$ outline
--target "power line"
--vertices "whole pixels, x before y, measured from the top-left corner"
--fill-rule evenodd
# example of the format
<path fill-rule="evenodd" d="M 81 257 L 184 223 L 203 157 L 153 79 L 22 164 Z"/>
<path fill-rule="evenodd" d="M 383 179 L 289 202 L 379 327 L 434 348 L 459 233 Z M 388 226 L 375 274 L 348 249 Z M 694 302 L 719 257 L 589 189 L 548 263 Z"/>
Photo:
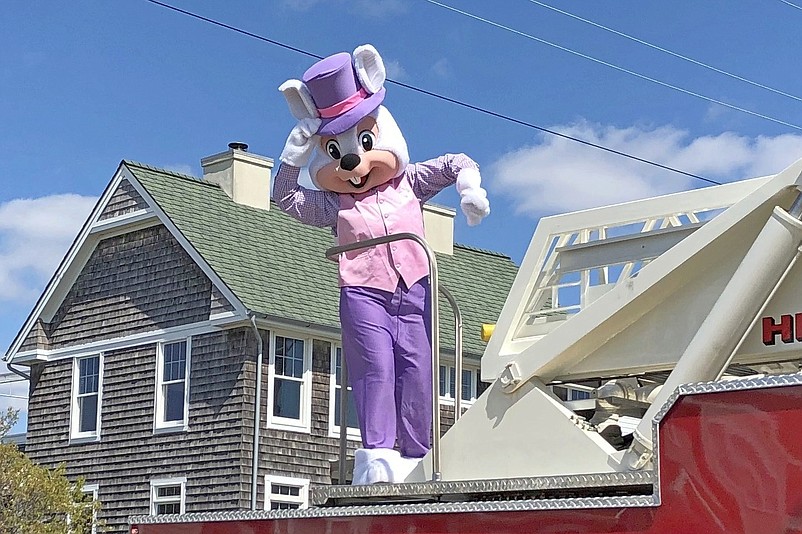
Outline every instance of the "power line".
<path fill-rule="evenodd" d="M 323 59 L 323 57 L 299 48 L 291 46 L 239 28 L 182 9 L 156 0 L 145 0 L 148 2 L 200 20 L 212 24 L 274 45 L 292 51 L 317 59 Z"/>
<path fill-rule="evenodd" d="M 802 127 L 767 115 L 756 112 L 713 98 L 701 94 L 639 73 L 614 64 L 557 44 L 510 27 L 442 3 L 435 0 L 424 0 L 429 3 L 462 15 L 546 45 L 625 73 L 706 101 L 717 104 L 760 118 L 802 131 Z"/>
<path fill-rule="evenodd" d="M 786 0 L 779 0 L 783 3 L 799 10 L 802 10 L 802 7 Z"/>
<path fill-rule="evenodd" d="M 529 2 L 580 21 L 654 49 L 726 76 L 772 92 L 798 101 L 802 102 L 802 98 L 772 87 L 746 78 L 724 70 L 700 61 L 646 41 L 625 33 L 587 19 L 536 0 L 528 0 Z M 796 6 L 784 0 L 780 0 L 798 9 L 802 9 L 802 7 Z"/>
<path fill-rule="evenodd" d="M 388 78 L 387 82 L 407 89 L 422 94 L 490 116 L 572 141 L 610 153 L 672 172 L 715 185 L 721 185 L 720 182 L 672 167 L 572 136 L 519 119 L 430 91 Z M 150 3 L 229 30 L 317 59 L 323 59 L 323 57 L 300 48 L 285 44 L 197 14 L 189 11 L 184 10 L 157 0 L 144 0 Z"/>

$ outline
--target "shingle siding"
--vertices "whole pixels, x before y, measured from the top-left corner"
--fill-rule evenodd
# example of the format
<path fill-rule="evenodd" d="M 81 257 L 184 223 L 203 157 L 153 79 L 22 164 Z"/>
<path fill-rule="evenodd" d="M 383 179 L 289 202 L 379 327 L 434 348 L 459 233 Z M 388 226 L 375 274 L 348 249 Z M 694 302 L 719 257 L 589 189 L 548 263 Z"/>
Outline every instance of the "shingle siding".
<path fill-rule="evenodd" d="M 116 191 L 112 195 L 106 207 L 100 216 L 99 220 L 109 219 L 115 217 L 147 208 L 147 204 L 137 191 L 133 187 L 128 180 L 122 180 Z"/>
<path fill-rule="evenodd" d="M 38 348 L 45 349 L 49 348 L 49 341 L 45 329 L 45 325 L 41 319 L 37 319 L 37 320 L 30 332 L 24 341 L 20 346 L 19 351 L 22 352 L 29 350 L 33 350 Z"/>
<path fill-rule="evenodd" d="M 211 292 L 210 315 L 221 314 L 221 313 L 232 312 L 235 310 L 234 306 L 224 297 L 217 287 L 213 286 L 212 285 Z"/>
<path fill-rule="evenodd" d="M 210 281 L 164 226 L 157 226 L 103 240 L 98 245 L 61 305 L 49 327 L 51 348 L 83 343 L 207 320 L 210 312 Z"/>
<path fill-rule="evenodd" d="M 99 517 L 107 524 L 111 532 L 127 532 L 128 515 L 149 513 L 151 480 L 156 478 L 187 477 L 187 512 L 238 508 L 241 503 L 242 396 L 241 370 L 244 357 L 241 331 L 223 332 L 192 336 L 191 352 L 189 423 L 187 432 L 154 433 L 157 344 L 104 353 L 101 407 L 101 439 L 96 442 L 69 445 L 70 388 L 72 375 L 72 360 L 54 362 L 40 368 L 38 378 L 32 382 L 29 406 L 28 454 L 35 461 L 51 467 L 65 461 L 69 477 L 83 476 L 89 483 L 97 483 L 103 508 Z"/>

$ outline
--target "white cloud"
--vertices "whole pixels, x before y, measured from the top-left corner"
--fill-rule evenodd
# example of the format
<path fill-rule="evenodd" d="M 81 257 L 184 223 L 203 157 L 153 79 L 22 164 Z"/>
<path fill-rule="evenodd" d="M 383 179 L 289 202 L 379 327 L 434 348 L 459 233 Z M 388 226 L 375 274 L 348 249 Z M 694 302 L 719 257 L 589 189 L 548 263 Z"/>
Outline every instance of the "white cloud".
<path fill-rule="evenodd" d="M 401 81 L 407 78 L 407 74 L 405 70 L 401 64 L 396 60 L 389 61 L 385 60 L 384 62 L 386 69 L 388 78 L 398 81 Z"/>
<path fill-rule="evenodd" d="M 350 12 L 373 18 L 377 18 L 402 14 L 407 11 L 407 6 L 404 0 L 349 0 L 348 2 L 338 1 L 336 5 L 344 5 Z M 321 0 L 282 0 L 281 4 L 283 7 L 299 11 L 307 11 L 323 3 Z M 329 2 L 330 5 L 335 2 Z"/>
<path fill-rule="evenodd" d="M 95 204 L 95 198 L 71 194 L 63 194 L 30 199 L 17 199 L 0 204 L 0 301 L 31 302 L 36 298 L 56 268 Z"/>
<path fill-rule="evenodd" d="M 304 11 L 308 10 L 318 4 L 320 0 L 282 0 L 281 5 L 288 8 L 300 11 Z"/>
<path fill-rule="evenodd" d="M 407 7 L 404 1 L 400 0 L 356 0 L 354 7 L 354 11 L 367 16 L 376 18 L 401 14 L 405 12 Z"/>
<path fill-rule="evenodd" d="M 535 217 L 611 204 L 700 187 L 707 184 L 690 177 L 664 170 L 555 136 L 543 133 L 538 144 L 517 149 L 507 153 L 489 167 L 492 191 L 510 199 L 516 212 Z M 687 132 L 670 126 L 647 128 L 637 126 L 622 128 L 581 122 L 573 125 L 555 126 L 549 129 L 724 183 L 779 172 L 802 155 L 802 135 L 789 135 L 752 138 L 728 132 L 717 135 L 691 138 Z"/>
<path fill-rule="evenodd" d="M 432 72 L 437 76 L 441 78 L 449 78 L 451 74 L 451 70 L 449 62 L 447 58 L 441 58 L 434 63 L 431 68 Z"/>

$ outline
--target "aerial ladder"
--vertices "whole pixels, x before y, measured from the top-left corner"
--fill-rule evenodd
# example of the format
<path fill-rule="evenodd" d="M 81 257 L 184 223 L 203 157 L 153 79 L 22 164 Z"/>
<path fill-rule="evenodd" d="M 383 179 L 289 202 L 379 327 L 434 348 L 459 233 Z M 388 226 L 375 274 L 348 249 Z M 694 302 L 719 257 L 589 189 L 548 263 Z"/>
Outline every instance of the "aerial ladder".
<path fill-rule="evenodd" d="M 132 517 L 132 533 L 145 534 L 164 532 L 566 532 L 802 532 L 802 264 L 798 260 L 802 238 L 802 159 L 776 175 L 549 217 L 540 221 L 482 359 L 481 379 L 491 384 L 402 484 L 365 486 L 322 486 L 312 490 L 313 507 L 304 510 L 199 514 L 166 518 Z M 555 386 L 591 385 L 594 409 L 574 410 L 555 394 Z M 166 521 L 182 530 L 159 530 Z"/>

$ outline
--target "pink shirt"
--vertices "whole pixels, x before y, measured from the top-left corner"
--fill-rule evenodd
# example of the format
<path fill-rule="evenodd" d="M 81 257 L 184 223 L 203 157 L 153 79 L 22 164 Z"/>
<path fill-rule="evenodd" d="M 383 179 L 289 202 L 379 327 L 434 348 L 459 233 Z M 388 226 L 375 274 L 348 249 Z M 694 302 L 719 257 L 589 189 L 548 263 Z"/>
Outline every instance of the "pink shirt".
<path fill-rule="evenodd" d="M 391 181 L 358 195 L 341 194 L 305 188 L 297 183 L 300 169 L 282 163 L 276 173 L 272 197 L 281 209 L 300 221 L 314 226 L 335 228 L 340 244 L 401 232 L 412 232 L 423 236 L 422 205 L 444 188 L 455 183 L 459 172 L 466 168 L 478 169 L 478 165 L 465 154 L 446 154 L 434 159 L 408 165 L 403 174 Z M 422 247 L 413 241 L 405 240 L 375 247 L 371 250 L 349 252 L 340 256 L 340 286 L 362 286 L 394 291 L 401 278 L 408 287 L 428 274 L 428 261 Z"/>
<path fill-rule="evenodd" d="M 337 224 L 338 243 L 342 245 L 387 235 L 409 232 L 424 237 L 421 201 L 415 196 L 407 175 L 402 175 L 363 194 L 357 195 L 340 194 L 340 207 Z M 341 254 L 339 261 L 340 287 L 355 286 L 375 288 L 393 292 L 402 278 L 408 288 L 429 273 L 428 260 L 425 252 L 419 244 L 411 240 L 403 240 Z"/>

